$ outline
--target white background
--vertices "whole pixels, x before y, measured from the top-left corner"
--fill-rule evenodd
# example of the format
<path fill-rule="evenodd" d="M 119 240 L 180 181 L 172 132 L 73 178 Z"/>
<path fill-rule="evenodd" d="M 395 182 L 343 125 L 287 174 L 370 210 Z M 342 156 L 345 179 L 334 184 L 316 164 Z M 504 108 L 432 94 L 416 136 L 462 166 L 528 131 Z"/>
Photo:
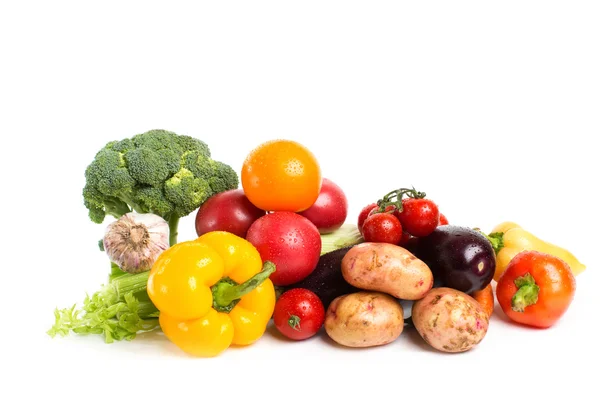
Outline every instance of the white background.
<path fill-rule="evenodd" d="M 0 332 L 3 400 L 35 395 L 44 398 L 334 398 L 520 398 L 546 398 L 548 394 L 578 398 L 598 398 L 598 180 L 598 147 L 592 143 L 600 128 L 600 7 L 595 1 L 409 2 L 246 1 L 196 2 L 14 2 L 0 4 L 0 119 L 2 131 L 2 255 Z M 589 267 L 578 279 L 576 298 L 563 320 L 549 330 L 535 330 L 510 324 L 497 307 L 486 339 L 470 352 L 454 355 L 433 352 L 413 331 L 407 331 L 393 344 L 376 349 L 354 350 L 334 346 L 324 334 L 305 342 L 289 343 L 270 331 L 252 347 L 228 350 L 216 359 L 187 358 L 160 335 L 149 334 L 130 342 L 105 345 L 99 337 L 48 338 L 44 333 L 52 325 L 54 308 L 71 306 L 106 280 L 106 258 L 95 246 L 105 227 L 90 223 L 81 196 L 84 169 L 104 143 L 156 128 L 192 135 L 208 143 L 215 158 L 239 170 L 247 152 L 269 138 L 300 140 L 317 155 L 324 174 L 344 188 L 350 203 L 349 223 L 354 221 L 361 207 L 394 188 L 413 185 L 436 201 L 451 223 L 489 230 L 498 223 L 512 219 L 542 238 L 568 248 Z M 192 215 L 182 220 L 180 240 L 195 238 Z"/>

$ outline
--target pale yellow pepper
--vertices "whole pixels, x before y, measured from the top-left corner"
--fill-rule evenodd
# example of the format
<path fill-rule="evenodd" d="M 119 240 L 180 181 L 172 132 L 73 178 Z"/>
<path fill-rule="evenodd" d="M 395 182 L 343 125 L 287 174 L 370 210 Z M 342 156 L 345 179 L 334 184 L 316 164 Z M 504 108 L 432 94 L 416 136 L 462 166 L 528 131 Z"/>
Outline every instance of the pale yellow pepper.
<path fill-rule="evenodd" d="M 552 255 L 561 259 L 567 263 L 575 276 L 583 272 L 587 268 L 572 253 L 565 249 L 556 245 L 540 239 L 517 224 L 513 222 L 503 222 L 495 227 L 488 236 L 492 242 L 493 246 L 497 253 L 496 258 L 496 268 L 494 280 L 498 281 L 510 262 L 518 253 L 528 250 L 533 250 Z"/>

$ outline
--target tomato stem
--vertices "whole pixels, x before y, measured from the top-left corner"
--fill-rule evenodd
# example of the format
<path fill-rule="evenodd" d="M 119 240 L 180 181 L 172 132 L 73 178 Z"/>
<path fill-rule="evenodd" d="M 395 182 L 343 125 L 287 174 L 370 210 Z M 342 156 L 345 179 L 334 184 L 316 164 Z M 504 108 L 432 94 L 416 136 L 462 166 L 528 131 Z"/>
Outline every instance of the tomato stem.
<path fill-rule="evenodd" d="M 298 316 L 294 315 L 290 315 L 289 319 L 288 320 L 288 325 L 293 329 L 297 331 L 299 331 L 301 330 L 300 323 L 300 319 Z"/>
<path fill-rule="evenodd" d="M 229 278 L 223 278 L 213 285 L 211 289 L 213 297 L 213 308 L 219 312 L 229 313 L 241 298 L 255 289 L 265 281 L 276 269 L 275 264 L 270 261 L 266 261 L 263 265 L 263 269 L 258 273 L 246 281 L 240 284 Z"/>
<path fill-rule="evenodd" d="M 394 190 L 385 195 L 383 198 L 377 201 L 378 208 L 374 213 L 380 213 L 387 212 L 386 208 L 393 205 L 394 209 L 390 211 L 392 212 L 397 209 L 399 213 L 403 211 L 403 206 L 402 201 L 404 196 L 411 198 L 421 199 L 426 197 L 426 193 L 417 191 L 413 186 L 411 189 L 406 188 L 402 188 Z"/>
<path fill-rule="evenodd" d="M 511 302 L 512 310 L 516 312 L 524 312 L 525 308 L 529 306 L 537 303 L 540 288 L 536 283 L 532 275 L 529 272 L 524 275 L 515 279 L 514 283 L 518 289 L 514 296 L 512 297 Z"/>

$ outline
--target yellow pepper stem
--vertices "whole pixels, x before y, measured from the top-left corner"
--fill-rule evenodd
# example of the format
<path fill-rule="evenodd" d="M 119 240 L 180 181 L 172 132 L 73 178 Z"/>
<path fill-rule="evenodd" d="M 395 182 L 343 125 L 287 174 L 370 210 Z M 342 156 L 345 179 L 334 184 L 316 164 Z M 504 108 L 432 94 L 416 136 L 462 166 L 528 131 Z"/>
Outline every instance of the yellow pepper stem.
<path fill-rule="evenodd" d="M 485 235 L 491 243 L 494 250 L 495 254 L 498 254 L 500 250 L 504 247 L 504 239 L 503 241 L 504 232 L 495 232 L 488 235 L 486 233 Z"/>
<path fill-rule="evenodd" d="M 525 308 L 531 305 L 536 304 L 540 288 L 536 283 L 533 277 L 528 273 L 514 280 L 514 282 L 518 290 L 512 298 L 511 303 L 512 309 L 517 312 L 524 312 Z"/>
<path fill-rule="evenodd" d="M 487 234 L 480 229 L 478 228 L 474 228 L 474 230 L 482 234 L 488 239 L 491 244 L 496 255 L 498 254 L 500 250 L 504 247 L 504 239 L 503 241 L 504 232 L 494 232 L 490 234 Z"/>
<path fill-rule="evenodd" d="M 275 264 L 270 261 L 266 261 L 263 265 L 263 269 L 258 273 L 246 281 L 240 284 L 229 278 L 224 278 L 220 280 L 211 288 L 213 297 L 213 307 L 216 311 L 221 312 L 228 313 L 232 310 L 242 297 L 251 292 L 264 282 L 276 269 Z"/>

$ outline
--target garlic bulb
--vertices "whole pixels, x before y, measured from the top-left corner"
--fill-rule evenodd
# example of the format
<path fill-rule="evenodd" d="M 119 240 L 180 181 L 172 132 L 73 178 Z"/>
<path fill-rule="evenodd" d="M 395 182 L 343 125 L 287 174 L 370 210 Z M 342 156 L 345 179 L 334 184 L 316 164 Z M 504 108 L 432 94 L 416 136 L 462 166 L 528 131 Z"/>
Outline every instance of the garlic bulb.
<path fill-rule="evenodd" d="M 124 215 L 114 222 L 108 225 L 103 240 L 105 250 L 110 260 L 117 265 L 122 271 L 130 273 L 137 273 L 149 270 L 159 255 L 169 247 L 169 227 L 167 222 L 162 218 L 154 214 L 142 214 L 130 212 Z"/>

